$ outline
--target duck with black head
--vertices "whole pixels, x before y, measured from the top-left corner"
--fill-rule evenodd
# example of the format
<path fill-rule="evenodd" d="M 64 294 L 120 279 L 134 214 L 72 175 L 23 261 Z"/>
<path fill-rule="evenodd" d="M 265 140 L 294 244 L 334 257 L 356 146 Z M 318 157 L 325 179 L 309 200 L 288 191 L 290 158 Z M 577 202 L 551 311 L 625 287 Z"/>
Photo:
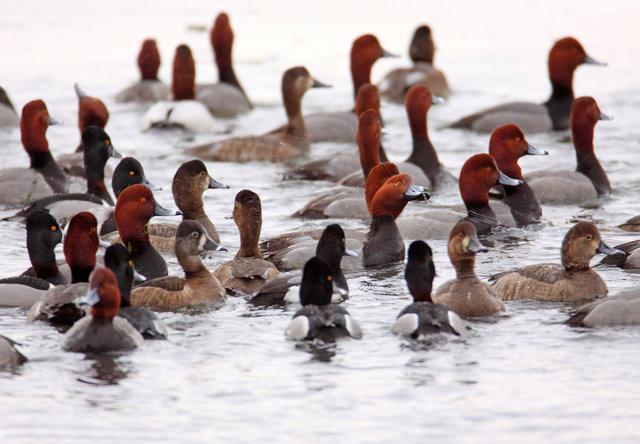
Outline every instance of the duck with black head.
<path fill-rule="evenodd" d="M 456 271 L 456 278 L 448 281 L 439 287 L 432 299 L 436 302 L 444 305 L 463 317 L 485 316 L 495 314 L 505 310 L 504 304 L 497 295 L 495 290 L 488 284 L 480 281 L 477 277 L 474 270 L 476 253 L 489 251 L 478 240 L 475 226 L 468 221 L 460 221 L 451 231 L 448 244 L 448 252 L 450 260 Z"/>
<path fill-rule="evenodd" d="M 462 335 L 466 333 L 466 326 L 464 321 L 452 310 L 441 304 L 433 302 L 431 295 L 433 280 L 435 276 L 435 267 L 433 263 L 433 253 L 428 244 L 423 241 L 419 240 L 414 242 L 409 246 L 407 265 L 405 269 L 405 279 L 414 302 L 401 311 L 391 328 L 394 334 L 401 335 L 416 339 L 432 334 L 441 332 Z"/>
<path fill-rule="evenodd" d="M 158 79 L 158 71 L 161 63 L 161 59 L 156 40 L 154 39 L 145 39 L 143 42 L 137 58 L 137 63 L 140 74 L 140 80 L 116 94 L 115 100 L 122 103 L 131 102 L 143 103 L 160 101 L 168 99 L 170 94 L 170 89 L 165 83 Z"/>
<path fill-rule="evenodd" d="M 465 117 L 449 125 L 448 128 L 460 128 L 489 133 L 499 126 L 510 123 L 517 125 L 526 133 L 543 132 L 554 130 L 563 130 L 569 128 L 569 117 L 574 96 L 572 83 L 574 72 L 581 64 L 605 65 L 587 55 L 581 44 L 574 37 L 565 37 L 555 42 L 549 53 L 548 62 L 549 77 L 552 87 L 552 93 L 548 100 L 542 104 L 527 102 L 512 102 L 486 109 Z"/>
<path fill-rule="evenodd" d="M 91 279 L 89 291 L 86 293 L 85 300 L 92 307 L 90 316 L 86 316 L 78 321 L 67 331 L 62 340 L 61 345 L 64 350 L 85 353 L 97 353 L 135 349 L 141 346 L 144 340 L 141 334 L 125 319 L 117 316 L 119 310 L 121 297 L 116 277 L 112 271 L 106 268 L 100 268 L 94 273 Z"/>
<path fill-rule="evenodd" d="M 299 341 L 307 340 L 323 343 L 331 343 L 341 338 L 350 337 L 357 339 L 362 338 L 362 331 L 357 323 L 344 308 L 331 303 L 333 289 L 331 273 L 328 266 L 319 258 L 314 257 L 305 263 L 300 290 L 300 303 L 304 306 L 295 313 L 292 320 L 285 331 L 285 336 L 289 339 Z"/>
<path fill-rule="evenodd" d="M 611 193 L 611 186 L 606 173 L 595 155 L 593 141 L 595 124 L 600 120 L 611 120 L 611 117 L 601 112 L 595 100 L 591 97 L 580 97 L 573 102 L 570 117 L 572 138 L 576 154 L 577 166 L 576 171 L 562 170 L 545 170 L 535 171 L 527 175 L 526 179 L 541 203 L 571 203 L 578 204 L 592 201 L 598 198 L 607 198 Z"/>
<path fill-rule="evenodd" d="M 211 132 L 217 127 L 215 121 L 205 106 L 201 103 L 195 100 L 195 63 L 190 48 L 183 44 L 176 48 L 173 64 L 172 91 L 173 101 L 159 101 L 153 104 L 142 117 L 140 127 L 143 132 L 153 128 L 178 128 L 196 133 Z"/>
<path fill-rule="evenodd" d="M 216 18 L 210 33 L 211 44 L 214 52 L 214 58 L 218 71 L 219 82 L 215 84 L 202 84 L 196 85 L 197 100 L 203 103 L 214 116 L 226 117 L 250 111 L 253 107 L 237 78 L 234 71 L 232 61 L 232 48 L 234 36 L 227 13 L 221 12 Z"/>
<path fill-rule="evenodd" d="M 511 300 L 534 299 L 544 301 L 560 302 L 588 300 L 607 295 L 608 291 L 606 283 L 589 265 L 590 260 L 599 253 L 623 255 L 624 253 L 607 246 L 602 240 L 599 230 L 592 222 L 579 222 L 569 230 L 562 241 L 561 254 L 561 264 L 536 264 L 497 274 L 491 277 L 496 294 L 504 300 Z"/>
<path fill-rule="evenodd" d="M 288 121 L 284 127 L 276 129 L 261 136 L 252 136 L 236 137 L 200 145 L 187 149 L 186 153 L 208 160 L 244 162 L 251 161 L 286 161 L 299 157 L 308 152 L 310 145 L 310 138 L 301 111 L 301 99 L 308 89 L 328 86 L 314 79 L 304 67 L 298 66 L 286 70 L 282 78 L 282 96 Z"/>

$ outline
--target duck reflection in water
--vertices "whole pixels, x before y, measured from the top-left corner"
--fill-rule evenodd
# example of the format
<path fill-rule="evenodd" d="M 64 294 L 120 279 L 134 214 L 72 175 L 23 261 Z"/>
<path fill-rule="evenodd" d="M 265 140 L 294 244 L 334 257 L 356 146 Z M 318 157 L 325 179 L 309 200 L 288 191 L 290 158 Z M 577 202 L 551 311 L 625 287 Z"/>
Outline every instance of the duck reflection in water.
<path fill-rule="evenodd" d="M 81 376 L 76 379 L 84 383 L 94 385 L 115 385 L 127 377 L 130 370 L 124 366 L 119 361 L 120 355 L 116 352 L 114 353 L 90 353 L 86 354 L 86 360 L 91 361 L 90 368 L 88 368 L 86 376 Z"/>

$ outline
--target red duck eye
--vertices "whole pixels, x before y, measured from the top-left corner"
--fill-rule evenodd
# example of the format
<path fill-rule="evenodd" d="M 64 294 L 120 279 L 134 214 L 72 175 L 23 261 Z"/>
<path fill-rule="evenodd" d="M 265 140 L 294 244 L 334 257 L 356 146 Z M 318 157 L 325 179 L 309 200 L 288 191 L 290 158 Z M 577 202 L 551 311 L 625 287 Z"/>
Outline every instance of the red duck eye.
<path fill-rule="evenodd" d="M 105 143 L 105 145 L 109 146 L 110 145 L 110 141 L 108 140 L 106 140 Z"/>
<path fill-rule="evenodd" d="M 142 197 L 141 199 L 140 197 L 140 202 L 143 203 L 147 202 L 146 201 L 146 198 Z"/>

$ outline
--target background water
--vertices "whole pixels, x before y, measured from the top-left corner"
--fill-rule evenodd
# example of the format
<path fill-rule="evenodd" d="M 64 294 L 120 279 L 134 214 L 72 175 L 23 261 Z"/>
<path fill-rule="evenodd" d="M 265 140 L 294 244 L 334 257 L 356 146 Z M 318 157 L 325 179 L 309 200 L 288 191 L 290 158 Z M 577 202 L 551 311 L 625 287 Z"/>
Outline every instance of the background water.
<path fill-rule="evenodd" d="M 640 189 L 638 55 L 639 2 L 551 1 L 505 3 L 501 1 L 288 2 L 180 1 L 111 1 L 107 3 L 30 1 L 4 3 L 0 17 L 1 81 L 18 109 L 31 99 L 44 98 L 52 116 L 65 120 L 65 125 L 50 128 L 47 135 L 54 155 L 71 151 L 79 141 L 73 83 L 104 100 L 112 114 L 107 129 L 117 150 L 140 159 L 151 181 L 165 188 L 156 195 L 165 206 L 171 205 L 170 183 L 177 166 L 188 159 L 180 148 L 229 135 L 257 134 L 284 122 L 279 87 L 283 70 L 302 63 L 319 80 L 335 85 L 331 90 L 311 90 L 304 99 L 304 111 L 349 109 L 353 103 L 347 56 L 354 37 L 374 32 L 386 49 L 403 57 L 378 61 L 372 79 L 378 82 L 389 69 L 408 64 L 407 47 L 416 25 L 430 23 L 438 48 L 435 63 L 444 70 L 455 92 L 445 104 L 430 110 L 430 136 L 442 162 L 455 176 L 469 155 L 487 150 L 488 136 L 437 128 L 481 107 L 512 99 L 546 100 L 549 93 L 546 59 L 553 41 L 570 34 L 579 39 L 590 55 L 610 66 L 578 68 L 574 84 L 576 95 L 592 95 L 615 120 L 598 124 L 595 135 L 596 152 L 615 188 L 611 199 L 595 207 L 544 206 L 545 226 L 541 229 L 512 229 L 483 241 L 492 249 L 478 258 L 476 269 L 481 278 L 520 265 L 559 260 L 559 245 L 568 228 L 579 220 L 594 220 L 610 246 L 638 238 L 613 227 L 640 212 L 637 196 Z M 13 373 L 0 372 L 0 442 L 131 442 L 200 442 L 204 441 L 335 442 L 444 442 L 636 442 L 640 439 L 639 332 L 636 327 L 583 330 L 562 325 L 571 306 L 524 301 L 508 303 L 506 315 L 473 324 L 473 332 L 463 339 L 443 337 L 417 348 L 390 334 L 389 325 L 409 300 L 400 265 L 381 270 L 347 273 L 352 295 L 345 305 L 364 329 L 364 338 L 319 351 L 299 349 L 282 335 L 295 308 L 256 310 L 234 297 L 219 311 L 160 313 L 170 330 L 170 341 L 147 342 L 134 353 L 96 358 L 60 351 L 60 333 L 43 324 L 27 324 L 25 309 L 0 309 L 0 332 L 18 341 L 30 361 Z M 193 136 L 177 132 L 141 134 L 137 126 L 145 107 L 113 103 L 114 93 L 137 79 L 135 60 L 142 39 L 157 37 L 163 59 L 160 76 L 168 82 L 175 45 L 189 43 L 197 61 L 197 81 L 206 82 L 216 78 L 207 31 L 220 10 L 228 11 L 235 34 L 234 57 L 237 76 L 257 107 L 251 114 L 220 122 L 218 134 Z M 229 252 L 204 259 L 210 270 L 232 257 L 240 242 L 234 223 L 222 217 L 230 215 L 235 194 L 244 187 L 259 192 L 264 206 L 263 238 L 291 230 L 325 226 L 329 221 L 307 222 L 287 217 L 329 183 L 281 182 L 282 165 L 207 163 L 210 173 L 232 189 L 207 191 L 204 204 Z M 547 158 L 529 157 L 520 162 L 524 172 L 550 167 L 574 168 L 575 159 L 569 132 L 527 136 L 529 142 L 552 153 Z M 393 161 L 405 158 L 410 150 L 410 136 L 403 106 L 384 103 L 383 110 L 387 129 L 384 144 Z M 3 222 L 1 276 L 15 275 L 28 266 L 23 225 Z M 28 161 L 16 131 L 0 132 L 1 166 L 26 166 Z M 612 294 L 639 285 L 639 275 L 614 268 L 598 268 Z M 437 286 L 454 276 L 443 240 L 428 240 L 435 252 Z M 456 187 L 434 193 L 428 207 L 445 207 L 461 203 Z M 313 145 L 309 158 L 354 147 L 329 143 Z M 344 226 L 366 230 L 366 221 L 339 221 Z M 171 273 L 181 273 L 174 257 L 167 256 Z M 412 203 L 405 212 L 422 211 L 426 206 Z"/>

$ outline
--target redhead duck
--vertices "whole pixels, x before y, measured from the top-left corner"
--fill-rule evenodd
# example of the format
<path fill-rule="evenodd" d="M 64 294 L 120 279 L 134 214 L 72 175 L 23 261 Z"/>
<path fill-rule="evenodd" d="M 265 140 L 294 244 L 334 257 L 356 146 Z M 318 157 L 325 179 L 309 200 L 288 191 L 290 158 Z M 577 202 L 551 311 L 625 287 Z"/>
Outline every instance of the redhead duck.
<path fill-rule="evenodd" d="M 15 367 L 22 364 L 28 360 L 26 357 L 15 348 L 15 345 L 19 345 L 14 341 L 0 334 L 0 369 L 14 368 Z"/>
<path fill-rule="evenodd" d="M 363 264 L 366 268 L 383 266 L 404 260 L 405 249 L 404 242 L 396 224 L 395 220 L 409 201 L 418 200 L 425 201 L 429 199 L 429 194 L 422 188 L 413 186 L 411 176 L 405 174 L 399 174 L 388 179 L 376 192 L 371 201 L 371 214 L 372 218 L 371 225 L 367 238 L 362 250 L 363 254 Z"/>
<path fill-rule="evenodd" d="M 137 271 L 149 279 L 166 276 L 168 272 L 166 262 L 150 243 L 147 226 L 149 219 L 155 215 L 165 216 L 178 215 L 175 211 L 166 209 L 157 203 L 150 189 L 141 183 L 129 187 L 122 191 L 116 203 L 115 212 L 115 219 L 120 238 L 131 254 Z"/>
<path fill-rule="evenodd" d="M 431 295 L 433 281 L 435 274 L 435 267 L 432 260 L 432 249 L 424 242 L 419 240 L 413 242 L 409 248 L 407 265 L 405 269 L 405 279 L 414 302 L 401 311 L 391 328 L 394 334 L 406 336 L 417 339 L 425 335 L 442 332 L 460 335 L 464 334 L 466 329 L 464 321 L 452 310 L 441 304 L 433 302 Z"/>
<path fill-rule="evenodd" d="M 200 223 L 191 219 L 180 223 L 176 236 L 175 245 L 175 253 L 179 263 L 185 272 L 185 279 L 174 277 L 156 279 L 145 282 L 132 290 L 131 295 L 131 304 L 137 306 L 178 309 L 182 307 L 213 304 L 218 305 L 223 302 L 226 294 L 224 288 L 213 274 L 206 269 L 202 262 L 200 254 L 208 243 L 217 250 L 225 250 L 213 243 Z"/>
<path fill-rule="evenodd" d="M 300 303 L 304 306 L 295 313 L 292 320 L 285 331 L 285 336 L 289 339 L 298 341 L 311 340 L 323 343 L 331 343 L 340 338 L 351 337 L 359 340 L 362 336 L 362 332 L 359 326 L 344 308 L 331 304 L 331 300 L 333 288 L 332 282 L 333 278 L 329 268 L 321 259 L 314 257 L 308 260 L 304 266 L 300 291 Z"/>
<path fill-rule="evenodd" d="M 357 116 L 352 110 L 343 112 L 322 112 L 310 114 L 304 117 L 306 126 L 310 136 L 311 142 L 354 142 L 358 121 Z M 384 50 L 375 36 L 371 34 L 366 34 L 355 39 L 352 45 L 350 57 L 351 61 L 351 72 L 353 84 L 353 94 L 355 98 L 361 86 L 366 83 L 371 83 L 371 70 L 375 62 L 382 57 L 396 57 Z"/>
<path fill-rule="evenodd" d="M 12 168 L 0 170 L 0 204 L 11 206 L 19 206 L 54 193 L 65 193 L 68 188 L 67 178 L 61 169 L 52 157 L 46 137 L 46 132 L 49 125 L 59 123 L 50 117 L 45 103 L 41 100 L 35 100 L 26 104 L 23 108 L 20 123 L 22 145 L 30 158 L 31 162 L 30 168 Z"/>
<path fill-rule="evenodd" d="M 561 251 L 561 264 L 544 264 L 532 265 L 501 273 L 492 276 L 493 286 L 498 296 L 505 300 L 537 299 L 543 301 L 553 301 L 557 302 L 586 300 L 606 295 L 608 291 L 606 284 L 598 274 L 590 268 L 589 262 L 597 253 L 612 254 L 624 254 L 607 246 L 602 240 L 598 228 L 590 222 L 579 222 L 568 231 L 563 240 Z"/>
<path fill-rule="evenodd" d="M 380 83 L 381 95 L 394 102 L 401 103 L 405 100 L 405 93 L 413 86 L 419 84 L 429 88 L 436 96 L 445 97 L 451 92 L 444 73 L 433 66 L 435 47 L 430 26 L 422 25 L 416 29 L 409 47 L 409 55 L 414 65 L 410 68 L 397 68 L 388 73 Z"/>
<path fill-rule="evenodd" d="M 331 224 L 324 229 L 315 249 L 315 256 L 322 260 L 329 268 L 333 279 L 333 295 L 340 301 L 347 298 L 349 293 L 348 285 L 341 267 L 342 256 L 358 256 L 355 252 L 346 247 L 345 233 L 339 224 Z M 291 291 L 299 287 L 302 276 L 298 269 L 291 272 L 277 276 L 263 287 L 250 301 L 254 306 L 267 306 L 289 302 Z"/>
<path fill-rule="evenodd" d="M 592 327 L 617 326 L 624 325 L 635 325 L 640 324 L 640 294 L 637 289 L 633 289 L 614 296 L 594 301 L 581 306 L 576 309 L 566 323 L 571 326 Z"/>
<path fill-rule="evenodd" d="M 502 202 L 508 206 L 517 226 L 521 227 L 530 224 L 540 222 L 542 211 L 535 193 L 523 178 L 521 170 L 517 162 L 522 157 L 526 155 L 548 155 L 547 151 L 540 150 L 527 142 L 521 130 L 516 125 L 508 124 L 496 128 L 492 133 L 489 144 L 489 153 L 494 159 L 499 169 L 511 178 L 521 180 L 520 184 L 516 186 L 510 185 L 501 185 L 503 192 Z"/>
<path fill-rule="evenodd" d="M 0 128 L 9 129 L 7 128 L 19 127 L 19 118 L 5 90 L 0 86 Z"/>
<path fill-rule="evenodd" d="M 572 83 L 575 69 L 583 63 L 588 64 L 603 65 L 587 55 L 582 46 L 575 38 L 567 37 L 555 42 L 550 51 L 548 61 L 549 76 L 552 87 L 551 97 L 544 104 L 538 104 L 527 102 L 514 102 L 492 107 L 465 117 L 447 127 L 452 128 L 464 128 L 482 132 L 492 132 L 496 127 L 508 123 L 513 123 L 520 127 L 525 133 L 544 132 L 552 130 L 563 130 L 569 128 L 569 116 L 574 98 Z"/>
<path fill-rule="evenodd" d="M 577 166 L 576 171 L 560 170 L 546 170 L 536 171 L 527 175 L 526 179 L 541 203 L 561 202 L 572 203 L 583 203 L 597 198 L 608 197 L 611 192 L 611 186 L 604 170 L 595 155 L 593 143 L 594 127 L 599 120 L 611 120 L 609 116 L 601 112 L 593 97 L 580 97 L 574 101 L 571 107 L 571 129 L 574 147 L 576 152 Z"/>
<path fill-rule="evenodd" d="M 236 195 L 233 212 L 233 218 L 238 228 L 240 235 L 240 247 L 233 260 L 223 263 L 213 274 L 230 294 L 240 293 L 252 294 L 258 291 L 268 282 L 280 273 L 271 262 L 264 260 L 258 246 L 262 222 L 261 204 L 259 196 L 250 190 L 242 190 Z"/>
<path fill-rule="evenodd" d="M 98 353 L 111 351 L 130 350 L 141 346 L 144 340 L 141 334 L 125 319 L 117 316 L 121 299 L 117 281 L 113 272 L 106 268 L 100 268 L 91 277 L 90 288 L 86 296 L 86 303 L 92 306 L 90 315 L 79 320 L 67 331 L 62 340 L 62 348 L 67 351 L 87 353 Z"/>
<path fill-rule="evenodd" d="M 475 226 L 468 221 L 461 221 L 452 228 L 448 244 L 448 252 L 450 260 L 456 271 L 456 279 L 448 281 L 439 287 L 433 299 L 436 302 L 442 304 L 464 317 L 491 315 L 505 310 L 504 304 L 498 297 L 495 290 L 488 284 L 481 282 L 477 277 L 474 270 L 476 252 L 484 252 L 488 251 L 478 240 Z"/>
<path fill-rule="evenodd" d="M 116 102 L 136 102 L 140 103 L 161 101 L 169 99 L 170 89 L 166 84 L 159 80 L 157 76 L 161 61 L 160 55 L 158 49 L 155 39 L 145 39 L 143 43 L 138 55 L 137 62 L 141 77 L 139 81 L 116 94 L 115 98 Z"/>
<path fill-rule="evenodd" d="M 234 34 L 229 22 L 229 16 L 225 13 L 220 13 L 216 18 L 210 34 L 211 43 L 214 53 L 214 59 L 218 68 L 219 84 L 196 85 L 197 100 L 203 103 L 214 116 L 230 116 L 240 113 L 247 112 L 252 109 L 252 105 L 236 77 L 232 64 L 232 49 Z"/>
<path fill-rule="evenodd" d="M 187 150 L 187 153 L 209 160 L 247 162 L 245 161 L 284 161 L 299 157 L 307 152 L 310 146 L 310 139 L 301 112 L 301 101 L 303 96 L 309 88 L 328 87 L 314 79 L 304 67 L 299 66 L 286 70 L 282 78 L 282 96 L 288 119 L 288 125 L 260 136 L 236 137 L 193 147 Z"/>
<path fill-rule="evenodd" d="M 153 128 L 179 128 L 194 132 L 211 132 L 216 126 L 213 118 L 205 106 L 201 103 L 195 100 L 195 63 L 190 48 L 185 45 L 179 45 L 176 49 L 173 65 L 172 89 L 173 101 L 159 101 L 152 105 L 143 116 L 140 125 L 143 132 Z"/>

